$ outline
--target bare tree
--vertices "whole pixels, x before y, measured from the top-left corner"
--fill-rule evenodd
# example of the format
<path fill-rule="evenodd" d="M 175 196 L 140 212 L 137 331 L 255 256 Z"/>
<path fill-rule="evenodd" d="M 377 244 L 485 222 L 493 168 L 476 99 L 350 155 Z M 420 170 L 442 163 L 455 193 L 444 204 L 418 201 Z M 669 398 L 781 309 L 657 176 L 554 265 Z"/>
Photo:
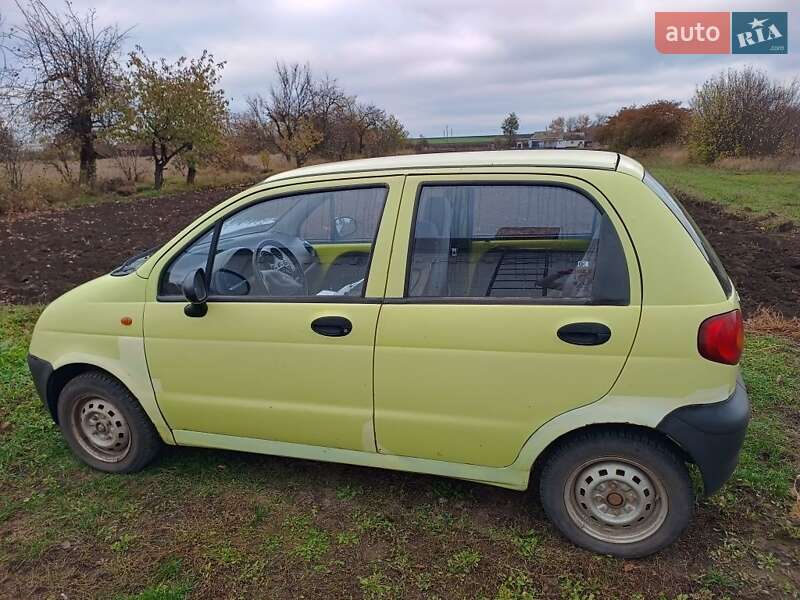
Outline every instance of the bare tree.
<path fill-rule="evenodd" d="M 357 144 L 356 148 L 357 154 L 363 154 L 365 147 L 365 139 L 369 131 L 376 129 L 386 120 L 386 112 L 372 104 L 364 104 L 354 103 L 350 116 L 353 129 L 356 135 Z"/>
<path fill-rule="evenodd" d="M 10 40 L 10 33 L 4 29 L 5 21 L 4 17 L 0 13 L 0 110 L 7 109 L 10 101 L 13 82 L 15 78 L 16 72 L 10 65 L 8 61 L 10 50 L 8 45 Z"/>
<path fill-rule="evenodd" d="M 82 15 L 77 14 L 68 1 L 64 14 L 55 13 L 41 0 L 31 0 L 26 4 L 16 3 L 24 19 L 23 25 L 12 33 L 14 51 L 20 64 L 21 77 L 16 87 L 23 105 L 29 113 L 31 121 L 36 127 L 72 137 L 79 147 L 80 171 L 79 182 L 93 187 L 96 180 L 96 157 L 95 143 L 98 133 L 113 123 L 120 115 L 117 104 L 122 79 L 118 60 L 121 45 L 127 34 L 116 26 L 96 27 L 94 10 Z"/>
<path fill-rule="evenodd" d="M 355 102 L 355 98 L 348 98 L 338 84 L 336 80 L 326 75 L 320 82 L 314 82 L 312 117 L 315 127 L 322 134 L 322 139 L 317 149 L 330 154 L 330 144 L 335 142 L 339 135 L 344 114 Z"/>
<path fill-rule="evenodd" d="M 50 140 L 41 156 L 45 162 L 54 168 L 61 178 L 62 182 L 70 186 L 77 184 L 77 179 L 72 164 L 74 160 L 74 141 L 69 136 L 61 134 L 57 134 Z"/>
<path fill-rule="evenodd" d="M 139 148 L 134 145 L 124 144 L 116 144 L 113 148 L 113 159 L 126 181 L 133 184 L 138 183 L 143 173 L 143 166 L 140 160 L 140 153 Z"/>
<path fill-rule="evenodd" d="M 572 133 L 577 133 L 584 132 L 589 126 L 590 122 L 590 118 L 588 114 L 581 114 L 567 117 L 564 124 L 565 132 Z"/>
<path fill-rule="evenodd" d="M 555 134 L 563 134 L 566 129 L 566 119 L 562 116 L 554 118 L 548 126 L 548 131 Z"/>
<path fill-rule="evenodd" d="M 248 108 L 246 115 L 237 116 L 234 127 L 240 139 L 246 145 L 260 144 L 259 150 L 267 147 L 276 149 L 300 167 L 312 153 L 341 160 L 352 154 L 371 155 L 382 150 L 393 151 L 405 142 L 407 132 L 395 117 L 373 104 L 359 102 L 355 96 L 348 96 L 333 78 L 327 77 L 321 80 L 314 80 L 309 64 L 276 65 L 276 83 L 272 87 L 268 98 L 258 95 L 247 98 Z"/>
<path fill-rule="evenodd" d="M 277 146 L 287 160 L 294 160 L 297 166 L 302 166 L 310 153 L 322 139 L 322 135 L 314 126 L 313 120 L 315 104 L 315 87 L 309 65 L 277 63 L 275 70 L 277 82 L 271 87 L 269 99 L 257 95 L 246 99 L 251 113 L 265 129 L 269 129 Z"/>
<path fill-rule="evenodd" d="M 6 182 L 11 189 L 17 190 L 21 189 L 23 184 L 24 164 L 23 155 L 24 147 L 11 125 L 7 122 L 0 120 L 0 164 L 3 176 Z"/>

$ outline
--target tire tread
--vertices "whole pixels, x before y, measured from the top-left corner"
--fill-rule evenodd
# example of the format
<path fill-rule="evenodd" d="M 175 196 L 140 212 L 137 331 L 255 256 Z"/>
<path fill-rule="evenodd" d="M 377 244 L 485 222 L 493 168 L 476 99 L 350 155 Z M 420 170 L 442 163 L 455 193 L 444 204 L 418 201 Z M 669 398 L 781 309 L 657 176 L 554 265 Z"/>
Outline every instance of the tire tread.
<path fill-rule="evenodd" d="M 119 473 L 133 473 L 141 470 L 154 459 L 162 447 L 163 443 L 159 434 L 139 402 L 127 388 L 118 380 L 109 374 L 97 370 L 93 370 L 79 374 L 68 382 L 62 390 L 58 400 L 58 408 L 60 409 L 62 400 L 80 386 L 91 385 L 104 389 L 116 400 L 124 404 L 130 413 L 131 418 L 130 429 L 135 432 L 136 440 L 132 460 L 116 464 L 122 468 L 110 469 L 105 469 L 94 460 L 90 462 L 83 458 L 91 466 L 101 470 Z M 63 434 L 68 435 L 66 428 L 62 427 Z"/>
<path fill-rule="evenodd" d="M 639 558 L 656 552 L 675 541 L 685 529 L 692 516 L 694 505 L 694 493 L 690 477 L 682 456 L 664 440 L 656 434 L 641 430 L 624 427 L 609 427 L 578 432 L 557 445 L 546 458 L 541 470 L 539 481 L 539 494 L 544 510 L 557 529 L 573 542 L 587 549 L 624 558 Z M 641 452 L 648 453 L 662 464 L 656 465 L 676 481 L 670 490 L 670 509 L 666 522 L 649 538 L 636 542 L 616 545 L 593 538 L 578 528 L 561 508 L 563 504 L 563 487 L 566 483 L 556 471 L 563 470 L 565 463 L 570 461 L 572 455 L 592 445 L 617 447 L 621 442 L 631 448 L 630 452 L 640 458 Z"/>

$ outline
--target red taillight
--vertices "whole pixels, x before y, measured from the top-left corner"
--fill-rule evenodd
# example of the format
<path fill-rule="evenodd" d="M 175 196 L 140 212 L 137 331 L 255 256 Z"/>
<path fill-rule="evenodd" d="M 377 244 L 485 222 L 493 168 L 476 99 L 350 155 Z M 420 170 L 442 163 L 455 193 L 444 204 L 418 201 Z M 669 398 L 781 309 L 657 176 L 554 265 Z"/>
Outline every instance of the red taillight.
<path fill-rule="evenodd" d="M 723 314 L 712 316 L 701 323 L 698 333 L 698 351 L 704 358 L 716 362 L 733 365 L 738 363 L 744 347 L 744 331 L 741 311 L 737 309 Z"/>

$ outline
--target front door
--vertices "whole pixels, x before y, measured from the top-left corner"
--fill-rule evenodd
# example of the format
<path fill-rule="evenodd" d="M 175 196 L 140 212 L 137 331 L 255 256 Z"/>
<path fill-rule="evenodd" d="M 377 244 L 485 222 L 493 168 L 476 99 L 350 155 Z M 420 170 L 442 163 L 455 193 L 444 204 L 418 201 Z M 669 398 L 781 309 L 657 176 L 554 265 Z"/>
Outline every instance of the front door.
<path fill-rule="evenodd" d="M 608 392 L 621 371 L 633 343 L 640 313 L 640 279 L 633 248 L 615 212 L 599 191 L 577 179 L 561 176 L 504 175 L 501 183 L 493 176 L 460 174 L 454 178 L 440 175 L 407 178 L 397 228 L 385 301 L 379 319 L 375 358 L 375 425 L 379 453 L 498 467 L 512 464 L 528 437 L 541 425 L 561 413 L 597 400 Z"/>
<path fill-rule="evenodd" d="M 374 340 L 403 178 L 366 179 L 288 186 L 241 200 L 220 218 L 211 218 L 186 239 L 192 241 L 162 258 L 159 271 L 152 274 L 145 311 L 145 349 L 157 401 L 169 426 L 179 430 L 374 452 L 372 371 Z M 189 317 L 183 311 L 187 303 L 181 293 L 182 281 L 199 267 L 210 273 L 208 311 L 203 317 Z"/>

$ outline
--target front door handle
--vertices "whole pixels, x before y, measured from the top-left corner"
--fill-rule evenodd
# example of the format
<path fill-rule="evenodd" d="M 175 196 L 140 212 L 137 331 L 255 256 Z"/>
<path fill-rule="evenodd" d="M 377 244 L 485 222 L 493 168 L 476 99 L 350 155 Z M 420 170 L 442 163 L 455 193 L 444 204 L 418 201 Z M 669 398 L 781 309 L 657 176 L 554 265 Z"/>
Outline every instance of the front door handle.
<path fill-rule="evenodd" d="M 605 343 L 611 338 L 611 331 L 607 326 L 600 323 L 595 323 L 588 322 L 584 323 L 574 323 L 566 325 L 558 329 L 557 334 L 562 341 L 572 344 L 585 346 L 596 345 L 600 345 Z"/>
<path fill-rule="evenodd" d="M 352 330 L 352 325 L 351 321 L 344 317 L 338 316 L 326 316 L 315 319 L 311 324 L 311 329 L 315 332 L 321 335 L 331 337 L 339 337 L 348 335 Z"/>

